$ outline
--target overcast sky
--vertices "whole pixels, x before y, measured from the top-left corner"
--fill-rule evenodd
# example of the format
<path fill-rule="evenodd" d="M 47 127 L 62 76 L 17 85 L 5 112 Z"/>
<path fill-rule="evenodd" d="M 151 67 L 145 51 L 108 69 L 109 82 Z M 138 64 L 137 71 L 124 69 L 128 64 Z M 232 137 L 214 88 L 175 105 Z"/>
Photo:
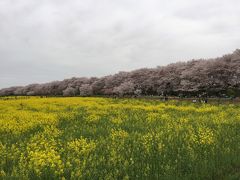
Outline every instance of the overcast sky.
<path fill-rule="evenodd" d="M 67 78 L 85 76 L 101 76 L 115 73 L 119 71 L 127 71 L 144 67 L 154 67 L 178 61 L 189 60 L 195 58 L 206 58 L 219 56 L 231 52 L 240 47 L 240 0 L 234 0 L 112 0 L 0 0 L 0 88 L 11 86 L 45 82 Z"/>

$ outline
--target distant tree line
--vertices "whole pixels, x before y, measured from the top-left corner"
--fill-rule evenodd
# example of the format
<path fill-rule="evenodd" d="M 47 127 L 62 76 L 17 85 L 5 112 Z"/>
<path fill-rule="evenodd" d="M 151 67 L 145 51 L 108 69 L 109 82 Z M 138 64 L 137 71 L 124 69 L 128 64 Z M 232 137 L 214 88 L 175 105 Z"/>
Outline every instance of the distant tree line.
<path fill-rule="evenodd" d="M 0 91 L 0 96 L 8 96 L 12 95 L 21 96 L 32 96 L 36 95 L 41 96 L 95 96 L 99 95 L 108 96 L 146 96 L 153 95 L 190 97 L 203 95 L 220 97 L 218 96 L 240 96 L 240 49 L 236 49 L 233 53 L 218 58 L 205 60 L 203 59 L 193 60 L 186 62 L 180 62 L 154 68 L 145 68 L 136 70 L 129 72 L 120 72 L 114 75 L 111 75 L 99 78 L 95 77 L 89 78 L 76 78 L 66 79 L 62 81 L 58 81 L 42 84 L 32 84 L 22 87 L 13 87 L 2 89 Z"/>

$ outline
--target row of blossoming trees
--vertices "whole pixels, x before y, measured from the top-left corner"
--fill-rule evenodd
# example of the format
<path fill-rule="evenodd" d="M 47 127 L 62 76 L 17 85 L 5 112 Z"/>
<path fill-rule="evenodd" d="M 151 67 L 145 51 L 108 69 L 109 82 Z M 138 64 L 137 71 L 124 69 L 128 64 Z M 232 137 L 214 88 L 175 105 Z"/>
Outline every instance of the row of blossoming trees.
<path fill-rule="evenodd" d="M 210 96 L 219 96 L 225 94 L 235 96 L 240 96 L 240 49 L 236 49 L 233 53 L 218 58 L 205 60 L 202 59 L 198 60 L 193 60 L 186 62 L 180 62 L 168 65 L 168 66 L 153 68 L 144 68 L 129 72 L 120 72 L 114 75 L 111 75 L 99 78 L 94 77 L 90 78 L 74 78 L 42 84 L 32 84 L 22 87 L 11 87 L 0 90 L 0 96 L 17 95 L 31 95 L 54 96 L 81 96 L 104 95 L 108 96 L 113 95 L 121 96 L 160 95 L 187 96 L 198 96 L 202 94 L 206 94 Z"/>

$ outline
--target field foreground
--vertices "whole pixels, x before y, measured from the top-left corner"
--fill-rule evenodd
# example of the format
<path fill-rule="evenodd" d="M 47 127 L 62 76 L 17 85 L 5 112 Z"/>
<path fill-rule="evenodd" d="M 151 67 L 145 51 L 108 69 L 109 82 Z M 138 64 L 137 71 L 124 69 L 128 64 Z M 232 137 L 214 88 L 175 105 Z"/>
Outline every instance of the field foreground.
<path fill-rule="evenodd" d="M 127 99 L 93 98 L 41 98 L 36 97 L 28 99 L 18 99 L 0 100 L 0 179 L 9 179 L 13 178 L 20 179 L 240 179 L 240 105 L 204 105 L 173 101 L 167 102 Z"/>

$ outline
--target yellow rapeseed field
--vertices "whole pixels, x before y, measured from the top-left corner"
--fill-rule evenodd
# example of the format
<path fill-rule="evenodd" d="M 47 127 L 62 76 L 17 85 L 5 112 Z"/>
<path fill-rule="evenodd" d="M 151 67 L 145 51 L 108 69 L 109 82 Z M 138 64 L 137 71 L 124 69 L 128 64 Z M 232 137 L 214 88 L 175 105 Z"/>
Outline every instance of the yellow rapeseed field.
<path fill-rule="evenodd" d="M 0 179 L 105 179 L 204 179 L 240 179 L 240 105 L 221 105 L 195 104 L 184 102 L 171 101 L 167 102 L 131 99 L 89 98 L 80 97 L 58 98 L 23 97 L 19 98 L 0 99 Z"/>

